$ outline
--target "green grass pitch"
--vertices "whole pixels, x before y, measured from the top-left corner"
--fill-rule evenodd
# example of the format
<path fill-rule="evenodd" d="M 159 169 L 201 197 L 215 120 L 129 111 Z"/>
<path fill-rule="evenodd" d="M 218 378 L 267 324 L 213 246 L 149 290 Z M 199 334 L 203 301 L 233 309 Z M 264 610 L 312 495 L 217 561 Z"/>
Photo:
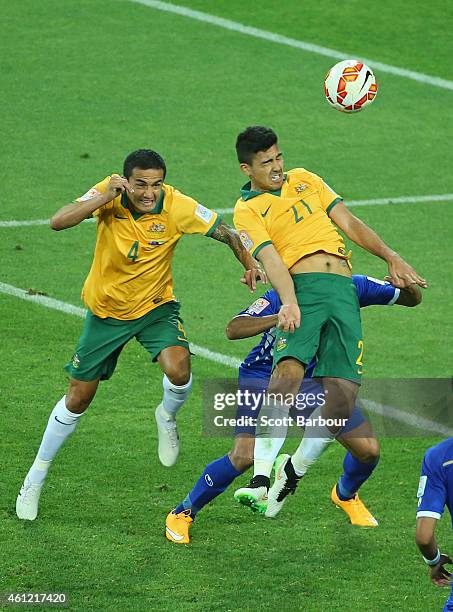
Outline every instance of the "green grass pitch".
<path fill-rule="evenodd" d="M 199 357 L 193 358 L 194 390 L 180 418 L 181 458 L 172 470 L 158 464 L 153 410 L 161 395 L 161 375 L 138 346 L 127 346 L 112 381 L 102 385 L 93 405 L 55 461 L 43 493 L 39 519 L 31 525 L 17 521 L 13 505 L 23 477 L 36 452 L 50 410 L 67 386 L 63 366 L 71 355 L 81 329 L 81 319 L 0 293 L 1 346 L 0 409 L 2 418 L 0 519 L 2 526 L 0 592 L 68 592 L 71 610 L 303 610 L 440 611 L 449 591 L 433 588 L 413 541 L 419 466 L 425 449 L 441 438 L 415 437 L 382 439 L 382 462 L 361 494 L 381 524 L 375 531 L 354 530 L 329 500 L 330 489 L 341 471 L 343 449 L 334 446 L 310 472 L 277 521 L 256 517 L 236 505 L 229 490 L 200 513 L 192 529 L 193 541 L 189 547 L 171 545 L 163 536 L 166 513 L 183 498 L 207 462 L 229 451 L 231 440 L 202 436 L 201 384 L 204 379 L 234 375 L 234 370 Z M 0 0 L 2 61 L 2 199 L 0 221 L 44 219 L 112 171 L 119 171 L 125 154 L 139 147 L 156 148 L 168 161 L 168 182 L 213 208 L 232 208 L 243 179 L 235 161 L 234 142 L 237 132 L 250 124 L 271 124 L 279 134 L 287 168 L 301 165 L 324 176 L 346 200 L 453 193 L 451 171 L 453 91 L 376 70 L 380 90 L 375 104 L 361 114 L 347 117 L 329 108 L 322 94 L 323 77 L 335 60 L 122 0 L 24 0 L 19 3 Z M 367 377 L 448 377 L 452 375 L 452 202 L 431 203 L 355 207 L 354 211 L 428 278 L 430 285 L 419 308 L 370 309 L 363 313 Z M 426 8 L 395 0 L 371 2 L 316 0 L 256 3 L 249 0 L 183 0 L 188 7 L 296 39 L 343 51 L 346 58 L 357 56 L 452 80 L 453 43 L 448 25 L 453 9 L 435 0 Z M 225 322 L 253 299 L 239 281 L 240 267 L 222 245 L 201 237 L 186 237 L 175 251 L 175 284 L 189 336 L 194 343 L 232 357 L 244 357 L 252 341 L 229 342 L 224 335 Z M 91 262 L 95 225 L 87 224 L 57 234 L 45 226 L 5 227 L 0 226 L 0 282 L 24 289 L 33 288 L 65 302 L 80 305 L 80 289 Z M 353 271 L 383 277 L 386 265 L 354 248 Z M 438 526 L 438 538 L 447 552 L 453 553 L 449 518 Z"/>

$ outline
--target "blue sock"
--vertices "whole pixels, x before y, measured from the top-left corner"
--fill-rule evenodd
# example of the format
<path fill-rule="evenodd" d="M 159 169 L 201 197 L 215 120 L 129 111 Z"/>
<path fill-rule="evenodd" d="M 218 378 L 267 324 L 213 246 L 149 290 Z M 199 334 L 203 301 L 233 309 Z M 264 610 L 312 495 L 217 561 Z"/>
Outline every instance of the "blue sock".
<path fill-rule="evenodd" d="M 232 464 L 227 454 L 207 465 L 193 488 L 183 501 L 175 508 L 174 513 L 177 514 L 185 510 L 190 509 L 192 518 L 207 504 L 224 491 L 242 472 L 237 471 Z"/>
<path fill-rule="evenodd" d="M 349 452 L 347 452 L 343 464 L 344 471 L 337 484 L 337 493 L 340 499 L 344 501 L 353 498 L 360 487 L 371 475 L 378 463 L 378 459 L 375 463 L 362 463 Z"/>

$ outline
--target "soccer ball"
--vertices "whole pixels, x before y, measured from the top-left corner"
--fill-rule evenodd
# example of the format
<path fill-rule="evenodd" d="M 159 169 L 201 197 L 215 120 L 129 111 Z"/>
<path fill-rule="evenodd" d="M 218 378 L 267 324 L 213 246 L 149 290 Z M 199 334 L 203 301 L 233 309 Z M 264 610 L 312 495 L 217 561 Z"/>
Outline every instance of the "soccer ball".
<path fill-rule="evenodd" d="M 376 96 L 377 92 L 377 86 L 375 77 L 371 69 L 363 63 L 356 60 L 346 60 L 338 63 L 332 67 L 326 76 L 324 86 L 326 98 L 330 105 L 336 109 L 347 113 L 351 113 L 360 111 L 372 102 Z"/>

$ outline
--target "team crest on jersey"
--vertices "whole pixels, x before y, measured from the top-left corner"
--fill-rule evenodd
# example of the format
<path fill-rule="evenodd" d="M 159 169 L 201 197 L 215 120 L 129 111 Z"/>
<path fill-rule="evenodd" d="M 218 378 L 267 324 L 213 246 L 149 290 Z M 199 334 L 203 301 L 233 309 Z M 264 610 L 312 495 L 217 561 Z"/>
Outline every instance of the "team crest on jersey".
<path fill-rule="evenodd" d="M 262 312 L 268 305 L 269 307 L 269 301 L 264 298 L 259 298 L 252 304 L 249 307 L 246 311 L 249 314 L 258 314 Z"/>
<path fill-rule="evenodd" d="M 161 233 L 165 232 L 166 228 L 165 224 L 153 222 L 149 228 L 148 231 L 154 233 Z"/>
<path fill-rule="evenodd" d="M 295 185 L 295 190 L 297 193 L 301 193 L 307 189 L 309 185 L 302 183 L 296 186 Z"/>
<path fill-rule="evenodd" d="M 78 369 L 80 365 L 80 358 L 78 354 L 76 353 L 75 353 L 72 358 L 72 367 L 76 369 Z"/>
<path fill-rule="evenodd" d="M 276 351 L 278 352 L 286 348 L 287 346 L 287 338 L 281 337 L 283 338 L 279 338 L 276 345 Z"/>
<path fill-rule="evenodd" d="M 239 232 L 240 239 L 245 249 L 250 250 L 251 250 L 253 246 L 253 242 L 249 235 L 244 231 L 243 230 Z"/>

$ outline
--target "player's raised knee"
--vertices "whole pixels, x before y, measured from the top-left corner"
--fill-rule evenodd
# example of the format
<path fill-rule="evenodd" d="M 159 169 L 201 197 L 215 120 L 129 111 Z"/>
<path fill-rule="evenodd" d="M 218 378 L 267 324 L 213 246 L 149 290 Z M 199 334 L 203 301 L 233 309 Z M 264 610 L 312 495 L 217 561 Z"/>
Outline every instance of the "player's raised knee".
<path fill-rule="evenodd" d="M 89 382 L 71 379 L 66 396 L 66 406 L 69 411 L 80 414 L 86 410 L 95 396 L 99 380 Z"/>
<path fill-rule="evenodd" d="M 380 446 L 378 441 L 374 438 L 369 438 L 367 440 L 360 457 L 360 461 L 364 463 L 378 463 L 380 456 Z"/>
<path fill-rule="evenodd" d="M 253 464 L 253 451 L 250 452 L 233 449 L 229 454 L 230 460 L 236 470 L 240 472 L 243 472 L 249 469 Z"/>
<path fill-rule="evenodd" d="M 304 368 L 303 364 L 296 359 L 292 358 L 286 358 L 278 362 L 273 372 L 273 378 L 279 379 L 280 378 L 298 378 L 303 375 Z"/>
<path fill-rule="evenodd" d="M 229 456 L 230 460 L 237 471 L 243 472 L 249 469 L 253 465 L 254 453 L 254 446 L 255 442 L 254 437 L 242 436 L 238 436 L 235 441 L 234 448 L 230 451 Z"/>
<path fill-rule="evenodd" d="M 190 378 L 190 367 L 183 367 L 179 368 L 176 364 L 173 368 L 173 366 L 168 367 L 165 372 L 167 377 L 173 385 L 178 386 L 184 386 L 189 382 Z"/>

